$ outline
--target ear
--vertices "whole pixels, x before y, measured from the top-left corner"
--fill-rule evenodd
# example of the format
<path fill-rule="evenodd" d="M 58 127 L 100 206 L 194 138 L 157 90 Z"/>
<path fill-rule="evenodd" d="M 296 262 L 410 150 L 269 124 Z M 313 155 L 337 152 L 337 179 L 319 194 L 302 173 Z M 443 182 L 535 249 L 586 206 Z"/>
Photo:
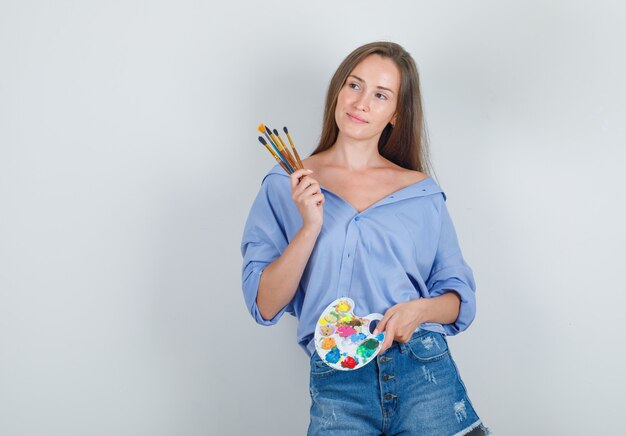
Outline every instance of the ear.
<path fill-rule="evenodd" d="M 397 118 L 397 114 L 394 114 L 390 121 L 390 124 L 393 126 L 391 127 L 395 127 L 396 122 Z"/>

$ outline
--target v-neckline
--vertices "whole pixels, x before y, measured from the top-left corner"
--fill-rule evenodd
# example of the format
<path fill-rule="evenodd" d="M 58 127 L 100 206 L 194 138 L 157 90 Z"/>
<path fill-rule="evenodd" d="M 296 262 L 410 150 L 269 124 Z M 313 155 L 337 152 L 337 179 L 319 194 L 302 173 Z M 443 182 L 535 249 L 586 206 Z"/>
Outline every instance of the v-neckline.
<path fill-rule="evenodd" d="M 397 189 L 397 190 L 385 195 L 379 199 L 374 202 L 364 209 L 360 211 L 351 203 L 339 195 L 320 184 L 320 188 L 336 197 L 355 211 L 358 216 L 369 210 L 375 207 L 386 199 L 394 196 L 401 192 L 417 185 L 431 178 L 430 176 L 425 177 L 425 178 L 401 188 Z"/>

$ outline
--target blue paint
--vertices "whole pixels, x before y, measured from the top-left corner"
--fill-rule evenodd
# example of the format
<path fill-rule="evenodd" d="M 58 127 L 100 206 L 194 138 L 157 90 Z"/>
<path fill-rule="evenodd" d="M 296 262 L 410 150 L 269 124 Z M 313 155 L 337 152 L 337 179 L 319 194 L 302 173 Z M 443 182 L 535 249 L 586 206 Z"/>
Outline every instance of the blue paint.
<path fill-rule="evenodd" d="M 381 342 L 384 340 L 384 333 L 379 333 L 376 337 L 377 340 Z"/>
<path fill-rule="evenodd" d="M 325 359 L 327 362 L 335 364 L 339 361 L 340 355 L 339 349 L 337 347 L 333 347 L 330 352 L 326 353 Z"/>
<path fill-rule="evenodd" d="M 356 333 L 350 336 L 350 340 L 354 343 L 360 342 L 364 340 L 366 337 L 366 335 L 362 333 Z"/>

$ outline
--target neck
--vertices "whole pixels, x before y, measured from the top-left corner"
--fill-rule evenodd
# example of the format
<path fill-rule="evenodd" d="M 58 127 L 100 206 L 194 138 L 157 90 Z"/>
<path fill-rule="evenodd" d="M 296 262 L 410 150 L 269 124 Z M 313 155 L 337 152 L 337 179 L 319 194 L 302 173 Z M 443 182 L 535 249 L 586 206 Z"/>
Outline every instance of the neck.
<path fill-rule="evenodd" d="M 340 132 L 334 145 L 329 149 L 328 156 L 334 164 L 345 168 L 349 170 L 361 170 L 381 165 L 383 159 L 378 150 L 378 137 L 371 139 L 360 141 L 343 137 Z"/>

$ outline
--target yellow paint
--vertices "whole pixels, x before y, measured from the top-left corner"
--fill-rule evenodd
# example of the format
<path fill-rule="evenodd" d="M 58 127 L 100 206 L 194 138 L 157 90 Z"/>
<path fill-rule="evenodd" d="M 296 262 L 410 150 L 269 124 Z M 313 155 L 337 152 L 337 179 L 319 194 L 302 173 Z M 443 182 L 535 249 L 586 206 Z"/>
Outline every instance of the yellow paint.
<path fill-rule="evenodd" d="M 333 323 L 337 322 L 338 319 L 336 315 L 334 315 L 331 313 L 329 313 L 325 318 L 328 322 Z"/>
<path fill-rule="evenodd" d="M 321 317 L 318 321 L 318 324 L 323 325 L 325 325 L 329 322 L 326 319 L 322 318 Z"/>
<path fill-rule="evenodd" d="M 348 312 L 351 308 L 350 304 L 347 301 L 343 300 L 345 301 L 341 301 L 336 307 L 337 311 L 342 312 Z"/>

